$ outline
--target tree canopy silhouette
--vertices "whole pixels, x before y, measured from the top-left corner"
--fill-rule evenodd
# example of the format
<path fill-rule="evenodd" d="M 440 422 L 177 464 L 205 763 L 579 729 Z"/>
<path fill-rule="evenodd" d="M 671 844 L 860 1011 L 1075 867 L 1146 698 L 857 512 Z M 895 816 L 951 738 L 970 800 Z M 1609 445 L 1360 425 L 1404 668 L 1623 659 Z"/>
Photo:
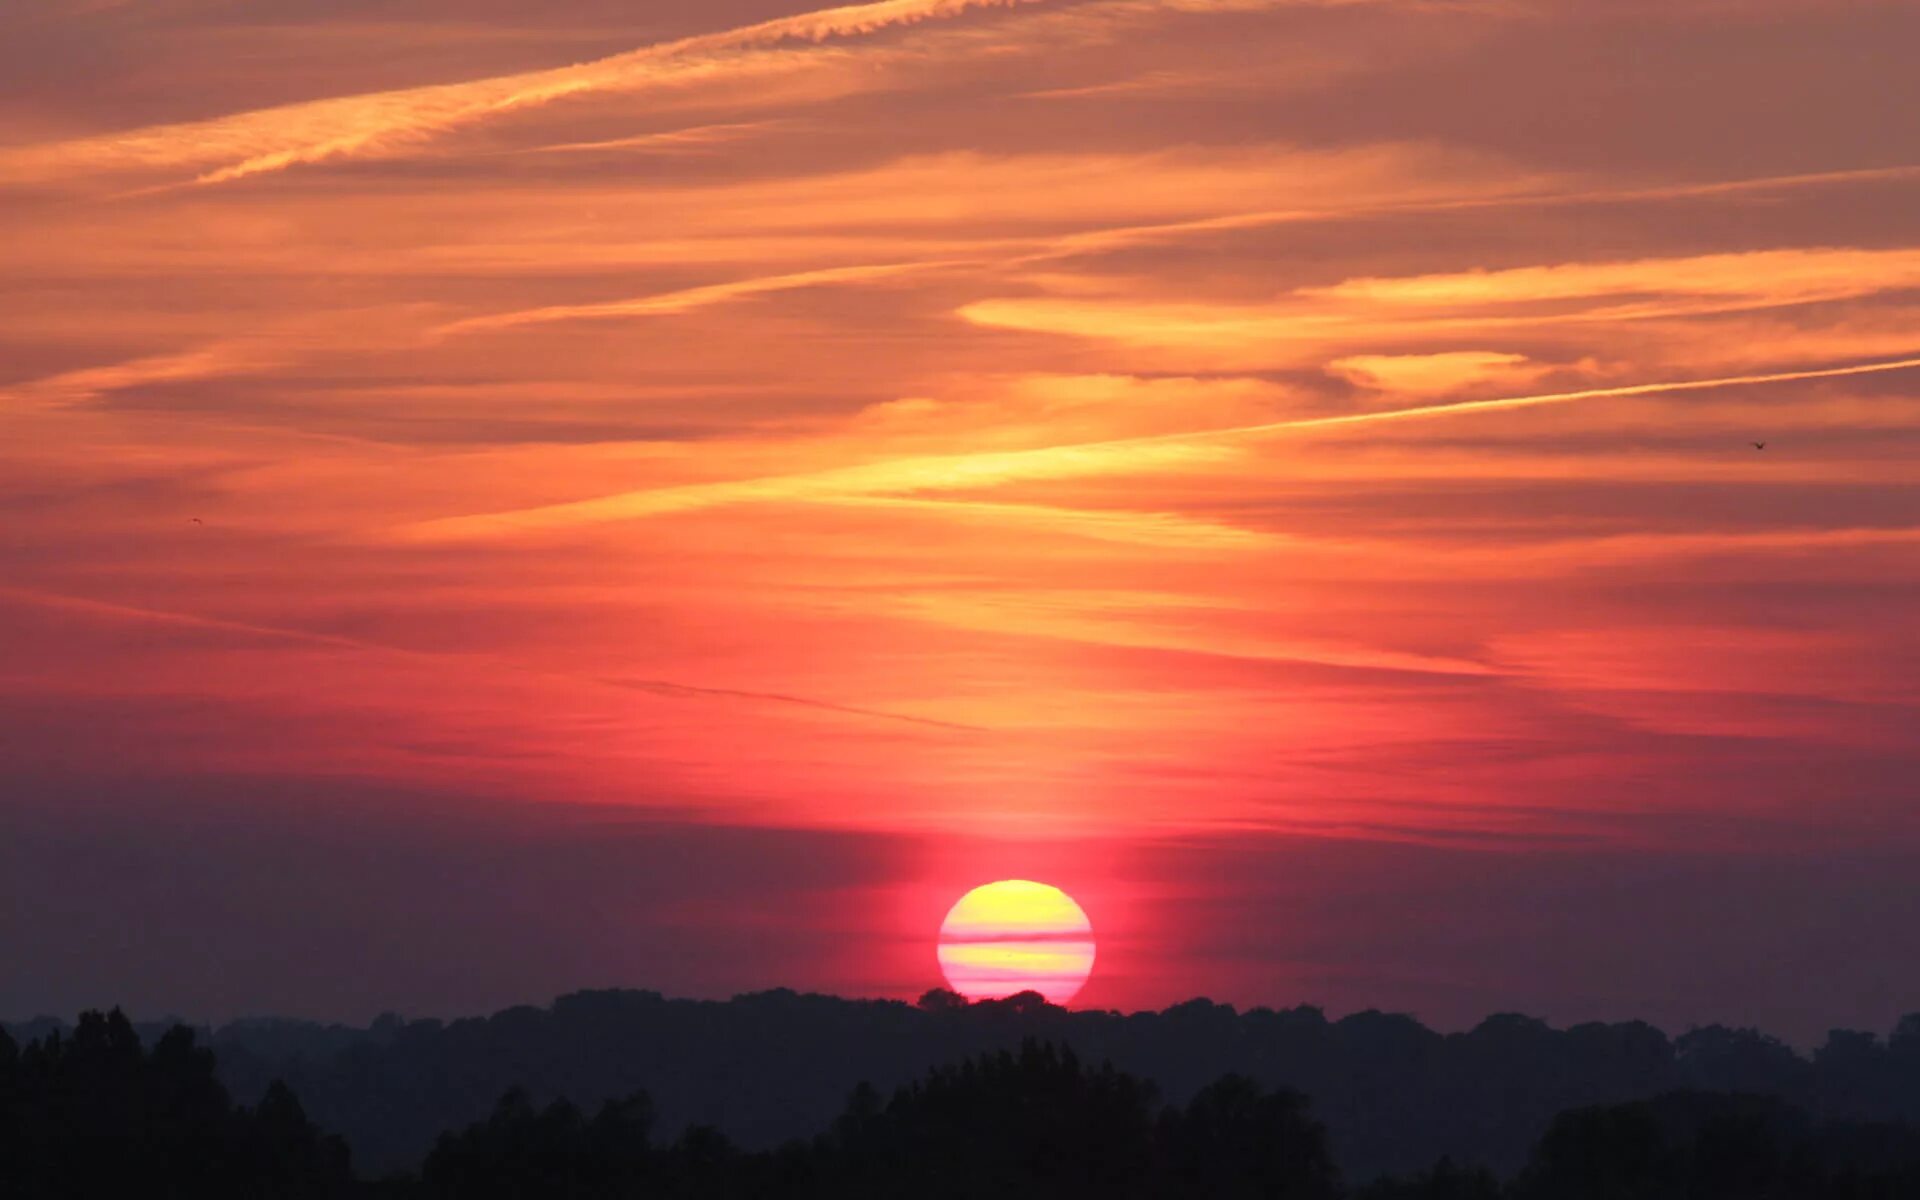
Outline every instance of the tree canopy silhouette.
<path fill-rule="evenodd" d="M 974 1004 L 938 988 L 914 1002 L 846 1000 L 779 989 L 718 1001 L 669 1000 L 651 991 L 591 991 L 563 996 L 547 1008 L 524 1007 L 452 1022 L 385 1017 L 363 1028 L 252 1020 L 214 1032 L 223 1081 L 242 1100 L 257 1099 L 274 1077 L 288 1080 L 320 1123 L 345 1135 L 359 1161 L 375 1172 L 416 1167 L 442 1131 L 481 1121 L 505 1090 L 521 1085 L 543 1103 L 564 1097 L 585 1110 L 644 1089 L 655 1104 L 657 1135 L 670 1143 L 690 1126 L 707 1125 L 752 1150 L 816 1134 L 833 1120 L 854 1085 L 867 1080 L 884 1096 L 938 1066 L 1043 1040 L 1151 1082 L 1165 1100 L 1182 1104 L 1223 1075 L 1240 1073 L 1263 1087 L 1309 1095 L 1342 1173 L 1351 1180 L 1426 1172 L 1443 1156 L 1506 1174 L 1520 1169 L 1555 1114 L 1575 1108 L 1643 1100 L 1676 1090 L 1737 1091 L 1778 1097 L 1825 1121 L 1920 1121 L 1920 1016 L 1903 1019 L 1887 1038 L 1839 1030 L 1810 1058 L 1755 1030 L 1712 1026 L 1671 1037 L 1643 1022 L 1585 1023 L 1562 1029 L 1520 1014 L 1495 1014 L 1468 1031 L 1443 1035 L 1404 1015 L 1368 1011 L 1334 1019 L 1310 1006 L 1245 1011 L 1199 999 L 1145 1014 L 1066 1011 L 1033 994 Z"/>
<path fill-rule="evenodd" d="M 154 1196 L 203 1198 L 276 1196 L 296 1200 L 342 1195 L 350 1182 L 348 1152 L 341 1139 L 321 1135 L 285 1084 L 273 1082 L 253 1109 L 235 1107 L 215 1073 L 215 1058 L 186 1027 L 175 1027 L 159 1038 L 150 1054 L 126 1017 L 117 1009 L 110 1013 L 84 1012 L 69 1036 L 56 1031 L 21 1047 L 0 1031 L 0 1195 L 25 1200 L 60 1197 Z"/>
<path fill-rule="evenodd" d="M 73 1028 L 42 1021 L 24 1045 L 0 1031 L 0 1196 L 34 1199 L 101 1195 L 487 1197 L 826 1198 L 906 1195 L 1315 1200 L 1549 1200 L 1619 1196 L 1786 1200 L 1920 1196 L 1920 1016 L 1901 1019 L 1888 1038 L 1837 1030 L 1809 1058 L 1756 1031 L 1711 1026 L 1672 1039 L 1640 1022 L 1557 1029 L 1521 1014 L 1500 1014 L 1465 1032 L 1441 1035 L 1402 1015 L 1366 1012 L 1331 1021 L 1316 1008 L 1246 1011 L 1197 999 L 1159 1013 L 1067 1012 L 1031 995 L 973 1004 L 939 991 L 911 1006 L 772 991 L 721 1002 L 668 1001 L 653 993 L 591 992 L 451 1024 L 386 1017 L 365 1029 L 252 1020 L 202 1038 L 180 1025 L 135 1026 L 121 1014 L 86 1013 Z M 351 1180 L 345 1146 L 319 1128 L 337 1128 L 387 1154 L 364 1156 L 366 1179 Z"/>

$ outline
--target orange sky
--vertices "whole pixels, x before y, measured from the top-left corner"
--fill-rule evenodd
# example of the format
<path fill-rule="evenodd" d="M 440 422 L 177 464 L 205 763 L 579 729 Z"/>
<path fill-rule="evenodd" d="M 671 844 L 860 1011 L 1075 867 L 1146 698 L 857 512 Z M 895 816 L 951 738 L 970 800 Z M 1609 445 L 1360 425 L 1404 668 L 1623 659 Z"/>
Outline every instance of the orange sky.
<path fill-rule="evenodd" d="M 1101 845 L 1070 888 L 1093 915 L 1215 893 L 1192 866 L 1148 881 L 1139 857 L 1214 839 L 1338 839 L 1510 856 L 1567 852 L 1784 857 L 1920 847 L 1912 782 L 1920 756 L 1920 92 L 1913 7 L 1865 0 L 894 0 L 817 12 L 774 0 L 520 5 L 476 0 L 14 0 L 0 20 L 0 705 L 12 715 L 0 767 L 62 796 L 91 779 L 182 781 L 201 802 L 256 806 L 232 779 L 322 781 L 515 805 L 604 806 L 692 824 L 897 838 L 952 868 L 892 868 L 919 921 L 973 884 L 1029 869 L 953 846 Z M 1088 1002 L 1161 1002 L 1195 990 L 1272 1003 L 1301 999 L 1277 952 L 1151 972 L 1104 948 Z M 908 969 L 818 984 L 915 989 Z"/>

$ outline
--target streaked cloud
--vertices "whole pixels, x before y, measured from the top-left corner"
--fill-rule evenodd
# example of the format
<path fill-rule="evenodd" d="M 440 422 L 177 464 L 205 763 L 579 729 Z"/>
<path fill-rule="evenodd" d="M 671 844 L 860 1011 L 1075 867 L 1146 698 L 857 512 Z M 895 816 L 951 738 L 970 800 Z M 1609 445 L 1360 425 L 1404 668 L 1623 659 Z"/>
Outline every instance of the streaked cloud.
<path fill-rule="evenodd" d="M 243 345 L 218 343 L 180 352 L 151 355 L 98 366 L 81 367 L 0 387 L 0 400 L 33 405 L 70 404 L 145 385 L 203 380 L 269 364 Z"/>
<path fill-rule="evenodd" d="M 1302 289 L 1305 295 L 1382 306 L 1477 306 L 1645 295 L 1699 296 L 1768 304 L 1814 303 L 1920 286 L 1920 249 L 1798 248 L 1730 254 L 1608 262 L 1573 263 L 1399 278 L 1356 278 L 1330 287 Z"/>
<path fill-rule="evenodd" d="M 981 489 L 1029 481 L 1206 469 L 1244 453 L 1235 443 L 1389 422 L 1467 416 L 1622 397 L 1683 393 L 1920 370 L 1920 357 L 1882 362 L 1756 375 L 1653 382 L 1291 418 L 1253 424 L 968 455 L 916 456 L 829 467 L 810 473 L 758 477 L 638 491 L 528 508 L 445 518 L 404 526 L 391 535 L 405 541 L 433 541 L 493 537 L 670 515 L 719 506 Z"/>
<path fill-rule="evenodd" d="M 594 92 L 630 90 L 671 78 L 703 74 L 717 69 L 714 56 L 787 42 L 817 42 L 954 16 L 981 7 L 1006 7 L 1040 0 L 874 0 L 783 17 L 719 32 L 688 37 L 573 66 L 463 82 L 293 104 L 206 121 L 169 126 L 56 146 L 31 148 L 12 157 L 16 168 L 58 169 L 58 165 L 165 167 L 221 163 L 196 177 L 199 183 L 220 183 L 299 165 L 369 154 L 418 143 L 464 125 Z"/>
<path fill-rule="evenodd" d="M 660 315 L 683 312 L 744 297 L 806 288 L 883 280 L 906 273 L 938 269 L 951 263 L 929 262 L 842 267 L 735 281 L 626 300 L 549 307 L 470 318 L 443 326 L 437 332 L 445 336 L 565 321 L 593 320 Z"/>
<path fill-rule="evenodd" d="M 1487 339 L 1581 338 L 1595 352 L 1603 335 L 1583 328 L 1597 322 L 1656 322 L 1843 301 L 1908 291 L 1920 285 L 1920 251 L 1815 249 L 1616 262 L 1585 263 L 1400 278 L 1355 278 L 1334 285 L 1304 287 L 1267 303 L 1222 303 L 1149 297 L 1093 298 L 1062 296 L 984 299 L 963 305 L 958 315 L 976 324 L 1116 342 L 1136 348 L 1156 363 L 1235 369 L 1299 364 L 1327 348 L 1342 350 L 1390 339 L 1443 343 Z M 1341 354 L 1330 367 L 1340 374 L 1398 359 L 1402 377 L 1419 361 L 1430 370 L 1459 369 L 1483 351 L 1446 349 L 1418 355 Z"/>
<path fill-rule="evenodd" d="M 1426 396 L 1442 395 L 1476 385 L 1525 386 L 1554 370 L 1551 366 L 1534 363 L 1524 355 L 1492 351 L 1451 351 L 1422 355 L 1356 355 L 1334 361 L 1326 366 L 1329 373 L 1364 387 L 1387 393 Z"/>
<path fill-rule="evenodd" d="M 1197 465 L 1226 456 L 1227 450 L 1173 440 L 1155 442 L 1140 440 L 961 455 L 911 457 L 829 468 L 810 473 L 725 481 L 627 493 L 528 509 L 445 518 L 401 528 L 395 535 L 403 540 L 431 541 L 490 536 L 661 516 L 724 505 L 974 489 L 1033 479 L 1047 479 Z"/>

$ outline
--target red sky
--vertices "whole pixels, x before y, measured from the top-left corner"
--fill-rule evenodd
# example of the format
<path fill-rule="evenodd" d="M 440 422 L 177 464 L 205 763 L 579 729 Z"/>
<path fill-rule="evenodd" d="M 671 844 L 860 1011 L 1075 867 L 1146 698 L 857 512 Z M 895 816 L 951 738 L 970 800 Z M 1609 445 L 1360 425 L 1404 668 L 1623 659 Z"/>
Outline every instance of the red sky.
<path fill-rule="evenodd" d="M 1864 0 L 897 0 L 818 12 L 771 0 L 523 5 L 475 0 L 14 0 L 0 20 L 0 817 L 12 834 L 1 929 L 0 1013 L 124 1001 L 200 1014 L 475 1010 L 608 983 L 703 995 L 777 984 L 909 997 L 934 984 L 938 916 L 974 883 L 1026 875 L 1072 891 L 1102 938 L 1085 1004 L 1132 1008 L 1185 998 L 1406 1009 L 1444 1026 L 1510 1007 L 1548 1016 L 1758 1021 L 1802 1037 L 1839 1022 L 1886 1027 L 1920 982 L 1875 930 L 1920 918 L 1920 632 L 1920 91 L 1913 6 Z"/>

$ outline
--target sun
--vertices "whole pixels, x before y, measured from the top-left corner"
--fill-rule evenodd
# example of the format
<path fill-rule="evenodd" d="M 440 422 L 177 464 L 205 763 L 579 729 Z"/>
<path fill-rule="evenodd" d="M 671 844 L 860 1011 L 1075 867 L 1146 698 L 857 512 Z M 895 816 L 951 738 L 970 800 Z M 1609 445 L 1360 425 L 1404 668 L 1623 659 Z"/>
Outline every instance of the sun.
<path fill-rule="evenodd" d="M 955 903 L 942 922 L 937 950 L 939 964 L 951 989 L 970 999 L 1003 998 L 1024 991 L 1036 991 L 1053 1004 L 1065 1005 L 1081 990 L 1095 962 L 1095 945 L 1091 923 L 1083 909 L 1066 893 L 1048 884 L 1016 879 L 989 883 L 970 890 Z"/>

